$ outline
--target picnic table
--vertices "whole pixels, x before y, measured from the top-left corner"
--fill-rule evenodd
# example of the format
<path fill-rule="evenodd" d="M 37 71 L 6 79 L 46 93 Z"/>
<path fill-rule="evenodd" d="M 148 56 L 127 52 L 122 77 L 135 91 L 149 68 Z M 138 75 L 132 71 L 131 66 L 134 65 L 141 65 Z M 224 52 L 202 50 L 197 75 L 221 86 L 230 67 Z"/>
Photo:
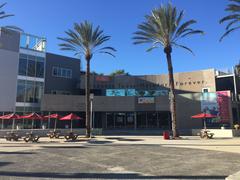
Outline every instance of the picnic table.
<path fill-rule="evenodd" d="M 64 135 L 65 139 L 68 140 L 73 140 L 73 141 L 77 139 L 78 135 L 79 134 L 75 134 L 72 132 L 67 133 L 69 134 Z"/>
<path fill-rule="evenodd" d="M 60 135 L 60 131 L 54 131 L 56 130 L 52 131 L 49 131 L 49 134 L 48 132 L 47 136 L 52 139 L 53 138 L 57 138 L 58 139 Z"/>
<path fill-rule="evenodd" d="M 23 138 L 25 142 L 30 142 L 28 141 L 34 142 L 38 142 L 38 141 L 40 137 L 41 136 L 36 135 L 31 132 L 32 133 L 26 133 L 26 136 Z"/>
<path fill-rule="evenodd" d="M 200 137 L 203 139 L 212 139 L 214 134 L 215 133 L 210 133 L 210 131 L 205 129 L 203 130 L 201 130 L 200 133 Z"/>
<path fill-rule="evenodd" d="M 17 134 L 13 132 L 7 132 L 5 136 L 3 137 L 6 138 L 7 141 L 18 141 L 21 137 Z"/>

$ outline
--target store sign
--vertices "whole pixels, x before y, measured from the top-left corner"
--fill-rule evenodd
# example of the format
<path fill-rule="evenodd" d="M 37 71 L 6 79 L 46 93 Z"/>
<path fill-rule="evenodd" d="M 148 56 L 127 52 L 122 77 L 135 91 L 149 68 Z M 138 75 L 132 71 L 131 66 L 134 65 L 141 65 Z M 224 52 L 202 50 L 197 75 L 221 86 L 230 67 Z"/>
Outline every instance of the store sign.
<path fill-rule="evenodd" d="M 138 104 L 151 104 L 155 103 L 155 101 L 154 97 L 139 97 L 138 100 Z"/>

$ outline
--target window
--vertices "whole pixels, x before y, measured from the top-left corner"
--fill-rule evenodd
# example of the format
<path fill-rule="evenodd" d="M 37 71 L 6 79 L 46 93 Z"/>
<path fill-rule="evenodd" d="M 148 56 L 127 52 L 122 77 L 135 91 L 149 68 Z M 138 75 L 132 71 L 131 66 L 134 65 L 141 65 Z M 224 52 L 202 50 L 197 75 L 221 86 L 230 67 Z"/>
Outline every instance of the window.
<path fill-rule="evenodd" d="M 23 80 L 18 80 L 17 91 L 17 102 L 24 102 L 25 98 L 25 81 Z"/>
<path fill-rule="evenodd" d="M 18 73 L 19 75 L 26 76 L 27 74 L 27 59 L 20 58 L 19 62 L 19 66 Z"/>
<path fill-rule="evenodd" d="M 35 103 L 39 103 L 43 94 L 43 83 L 41 82 L 28 81 L 22 80 L 18 80 L 17 87 L 17 96 L 16 101 L 19 102 Z"/>
<path fill-rule="evenodd" d="M 27 76 L 34 77 L 35 77 L 36 71 L 36 62 L 32 60 L 30 60 L 28 61 L 28 65 L 27 72 L 28 70 L 27 75 Z"/>
<path fill-rule="evenodd" d="M 53 67 L 52 70 L 52 76 L 57 77 L 67 78 L 71 79 L 72 77 L 72 70 L 70 69 L 58 67 Z"/>
<path fill-rule="evenodd" d="M 62 95 L 70 95 L 72 94 L 68 91 L 54 90 L 53 91 L 52 89 L 51 94 Z"/>
<path fill-rule="evenodd" d="M 44 76 L 44 63 L 42 62 L 37 62 L 36 67 L 36 77 L 43 78 Z"/>
<path fill-rule="evenodd" d="M 208 88 L 203 88 L 202 91 L 204 93 L 208 93 L 210 89 Z"/>
<path fill-rule="evenodd" d="M 44 78 L 44 58 L 35 56 L 28 55 L 24 54 L 20 54 L 19 65 L 18 71 L 18 75 L 25 76 L 33 77 Z"/>

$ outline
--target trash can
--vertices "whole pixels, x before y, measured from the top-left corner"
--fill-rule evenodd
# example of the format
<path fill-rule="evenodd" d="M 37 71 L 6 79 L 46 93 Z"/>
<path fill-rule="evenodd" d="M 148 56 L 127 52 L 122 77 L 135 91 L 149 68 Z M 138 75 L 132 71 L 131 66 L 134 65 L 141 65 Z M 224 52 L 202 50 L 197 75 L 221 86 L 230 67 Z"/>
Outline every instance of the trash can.
<path fill-rule="evenodd" d="M 169 140 L 170 138 L 169 132 L 167 131 L 163 131 L 163 139 L 165 140 Z"/>

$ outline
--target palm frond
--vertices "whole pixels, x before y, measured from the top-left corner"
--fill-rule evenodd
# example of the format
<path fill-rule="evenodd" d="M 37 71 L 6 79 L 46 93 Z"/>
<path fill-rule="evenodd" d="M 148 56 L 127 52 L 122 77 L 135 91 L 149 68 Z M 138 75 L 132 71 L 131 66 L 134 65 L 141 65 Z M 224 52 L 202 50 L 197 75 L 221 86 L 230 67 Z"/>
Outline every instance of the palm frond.
<path fill-rule="evenodd" d="M 220 24 L 224 23 L 226 21 L 238 19 L 240 19 L 240 14 L 234 14 L 226 16 L 219 21 Z"/>
<path fill-rule="evenodd" d="M 220 40 L 221 41 L 228 35 L 239 28 L 238 26 L 236 27 L 231 27 L 235 24 L 240 22 L 240 0 L 230 0 L 228 1 L 233 2 L 233 3 L 228 4 L 227 8 L 224 10 L 231 13 L 230 14 L 226 16 L 221 19 L 220 19 L 219 23 L 221 24 L 225 22 L 229 22 L 228 23 L 225 28 L 226 31 L 225 32 L 221 37 Z"/>
<path fill-rule="evenodd" d="M 221 42 L 225 37 L 234 31 L 238 29 L 240 29 L 240 26 L 238 26 L 233 28 L 232 28 L 226 31 L 221 37 L 219 41 Z"/>
<path fill-rule="evenodd" d="M 99 51 L 99 53 L 107 54 L 113 57 L 114 57 L 116 56 L 112 53 L 107 51 Z"/>
<path fill-rule="evenodd" d="M 189 48 L 183 45 L 177 44 L 178 43 L 173 43 L 173 45 L 177 47 L 182 48 L 188 51 L 193 55 L 195 56 L 194 52 Z"/>
<path fill-rule="evenodd" d="M 193 30 L 191 31 L 181 35 L 181 38 L 191 35 L 198 34 L 203 34 L 205 33 L 201 30 Z"/>

